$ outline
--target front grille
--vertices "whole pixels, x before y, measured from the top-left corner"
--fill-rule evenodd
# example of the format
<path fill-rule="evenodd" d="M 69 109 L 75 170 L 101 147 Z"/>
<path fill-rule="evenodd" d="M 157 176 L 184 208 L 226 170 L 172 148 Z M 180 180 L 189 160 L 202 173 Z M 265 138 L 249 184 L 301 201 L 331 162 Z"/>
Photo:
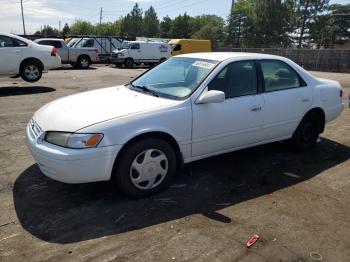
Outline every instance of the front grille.
<path fill-rule="evenodd" d="M 29 123 L 29 128 L 30 134 L 33 139 L 37 138 L 42 134 L 42 130 L 38 124 L 32 119 L 31 119 Z"/>

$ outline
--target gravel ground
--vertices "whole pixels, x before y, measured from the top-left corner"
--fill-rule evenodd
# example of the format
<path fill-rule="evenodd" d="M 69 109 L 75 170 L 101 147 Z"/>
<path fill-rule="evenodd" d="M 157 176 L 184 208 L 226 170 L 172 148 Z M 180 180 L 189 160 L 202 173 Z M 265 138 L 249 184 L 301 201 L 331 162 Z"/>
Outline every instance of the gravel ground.
<path fill-rule="evenodd" d="M 139 200 L 130 200 L 118 194 L 109 182 L 78 185 L 68 185 L 51 180 L 42 174 L 30 154 L 25 144 L 24 133 L 26 124 L 37 109 L 46 103 L 63 96 L 88 90 L 126 83 L 144 71 L 144 69 L 118 69 L 107 66 L 98 66 L 89 70 L 77 70 L 70 68 L 52 71 L 44 75 L 42 80 L 34 84 L 29 84 L 18 79 L 0 78 L 0 261 L 233 261 L 314 261 L 322 257 L 323 261 L 348 261 L 350 256 L 350 135 L 349 108 L 345 109 L 341 117 L 327 126 L 320 143 L 310 152 L 302 154 L 293 153 L 281 142 L 228 154 L 189 164 L 179 173 L 173 186 L 165 192 L 151 198 Z M 341 82 L 344 88 L 344 100 L 346 104 L 350 89 L 350 74 L 313 72 L 317 76 L 335 79 Z M 248 239 L 255 233 L 261 235 L 259 241 L 249 250 L 245 246 Z"/>

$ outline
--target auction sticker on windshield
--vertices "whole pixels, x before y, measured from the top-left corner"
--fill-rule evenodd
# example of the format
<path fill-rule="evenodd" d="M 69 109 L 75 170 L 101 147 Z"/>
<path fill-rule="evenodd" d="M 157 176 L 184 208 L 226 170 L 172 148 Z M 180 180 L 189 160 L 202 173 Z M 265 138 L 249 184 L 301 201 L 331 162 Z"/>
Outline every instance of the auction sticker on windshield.
<path fill-rule="evenodd" d="M 208 69 L 212 69 L 215 65 L 215 64 L 203 61 L 197 61 L 193 63 L 193 66 L 200 67 Z"/>

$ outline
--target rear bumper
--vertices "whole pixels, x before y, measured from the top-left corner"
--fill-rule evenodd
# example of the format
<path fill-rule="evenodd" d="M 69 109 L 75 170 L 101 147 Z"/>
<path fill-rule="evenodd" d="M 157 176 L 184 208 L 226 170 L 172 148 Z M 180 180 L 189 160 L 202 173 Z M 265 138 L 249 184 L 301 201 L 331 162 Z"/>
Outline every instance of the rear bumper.
<path fill-rule="evenodd" d="M 60 56 L 56 55 L 57 56 L 51 56 L 50 58 L 46 59 L 45 63 L 44 64 L 44 71 L 49 71 L 47 70 L 55 69 L 61 67 L 62 63 L 61 65 L 61 60 Z"/>
<path fill-rule="evenodd" d="M 336 106 L 329 108 L 325 111 L 326 121 L 327 122 L 329 122 L 335 119 L 341 114 L 344 109 L 344 103 L 343 103 Z"/>
<path fill-rule="evenodd" d="M 115 159 L 121 148 L 121 145 L 86 149 L 72 149 L 56 146 L 41 140 L 42 133 L 35 137 L 31 131 L 31 126 L 29 123 L 26 130 L 26 141 L 32 155 L 38 164 L 41 171 L 47 176 L 55 180 L 66 183 L 84 183 L 100 181 L 105 181 L 110 179 Z"/>

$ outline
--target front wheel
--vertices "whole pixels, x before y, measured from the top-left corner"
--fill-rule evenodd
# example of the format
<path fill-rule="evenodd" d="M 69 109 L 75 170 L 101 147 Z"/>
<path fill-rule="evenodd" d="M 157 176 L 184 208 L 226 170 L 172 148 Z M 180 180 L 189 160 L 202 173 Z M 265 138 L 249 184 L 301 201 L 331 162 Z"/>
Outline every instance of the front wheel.
<path fill-rule="evenodd" d="M 159 192 L 167 187 L 175 176 L 177 163 L 176 155 L 172 146 L 164 140 L 155 138 L 146 138 L 130 145 L 123 153 L 115 167 L 113 173 L 113 178 L 121 192 L 128 196 L 138 198 L 152 195 Z"/>
<path fill-rule="evenodd" d="M 124 63 L 126 68 L 133 68 L 134 62 L 132 58 L 127 58 Z"/>
<path fill-rule="evenodd" d="M 31 62 L 26 62 L 21 66 L 20 71 L 20 75 L 22 79 L 28 82 L 36 82 L 40 80 L 42 76 L 42 69 L 39 63 L 35 61 L 29 61 Z"/>
<path fill-rule="evenodd" d="M 303 119 L 296 130 L 291 139 L 292 146 L 298 151 L 301 152 L 306 151 L 313 147 L 317 141 L 318 138 L 320 133 L 321 121 L 319 115 L 313 112 L 309 112 Z"/>

